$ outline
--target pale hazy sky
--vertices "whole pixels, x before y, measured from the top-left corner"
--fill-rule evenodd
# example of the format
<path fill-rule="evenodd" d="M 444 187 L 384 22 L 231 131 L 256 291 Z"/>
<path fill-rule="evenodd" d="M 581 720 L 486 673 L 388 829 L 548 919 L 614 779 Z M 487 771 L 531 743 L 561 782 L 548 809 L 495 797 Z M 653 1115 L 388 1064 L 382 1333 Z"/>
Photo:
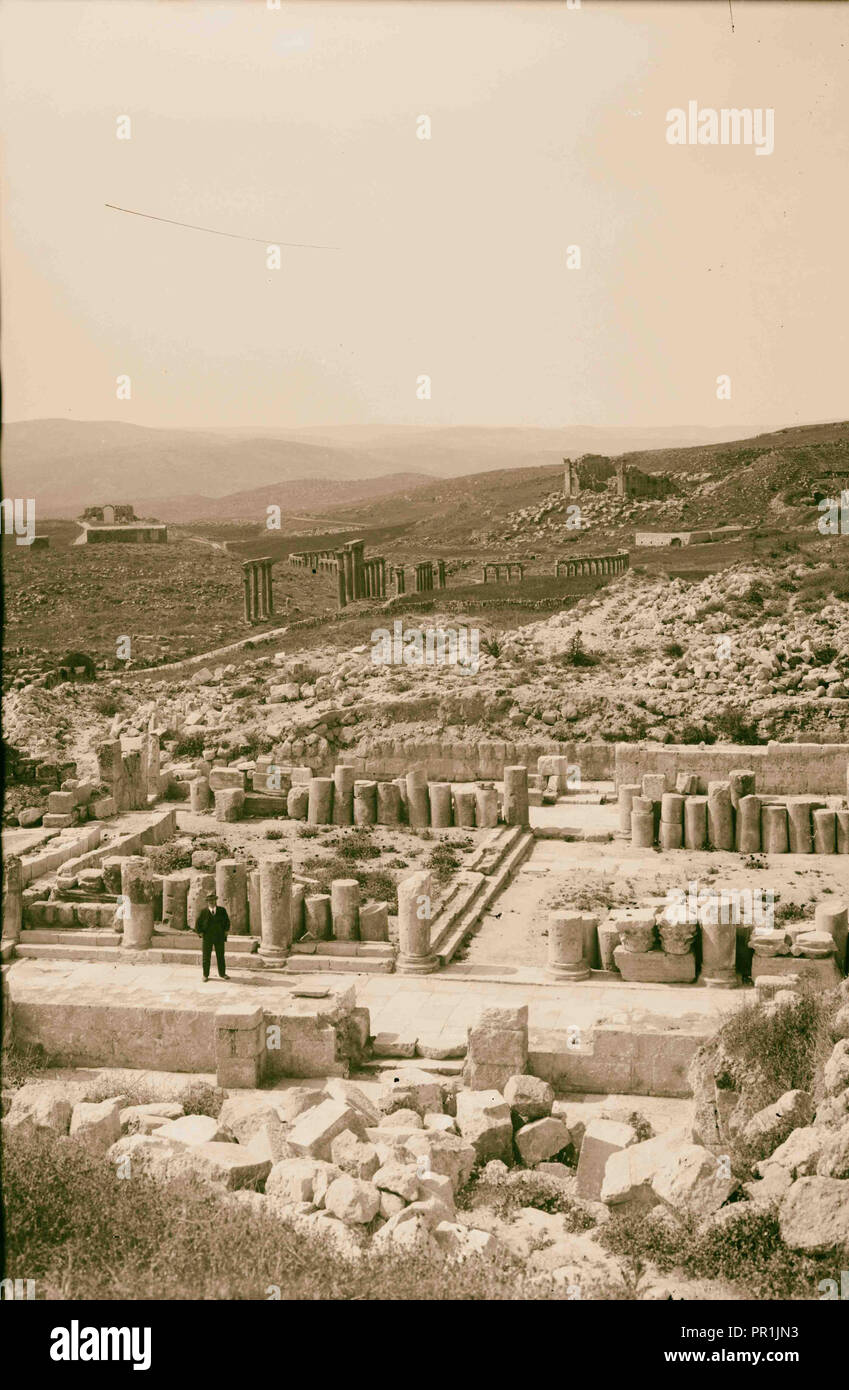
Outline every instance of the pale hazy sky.
<path fill-rule="evenodd" d="M 839 4 L 733 2 L 735 33 L 726 3 L 547 3 L 285 3 L 278 12 L 259 0 L 206 4 L 188 0 L 1 0 L 3 140 L 2 350 L 6 420 L 47 416 L 174 425 L 388 423 L 523 425 L 776 425 L 847 417 L 849 8 Z M 775 108 L 775 153 L 758 157 L 752 147 L 675 147 L 666 142 L 666 112 L 691 100 L 713 107 Z M 266 270 L 264 244 L 226 239 L 107 211 L 106 202 L 262 239 L 337 245 L 341 251 L 284 250 L 282 270 Z M 132 376 L 132 401 L 115 400 L 117 374 Z M 732 400 L 715 399 L 719 373 L 732 376 Z M 432 400 L 416 400 L 416 377 L 432 377 Z M 566 270 L 568 245 L 581 245 L 582 269 Z M 432 140 L 415 137 L 420 114 L 432 118 Z M 132 140 L 116 139 L 116 119 L 132 119 Z"/>

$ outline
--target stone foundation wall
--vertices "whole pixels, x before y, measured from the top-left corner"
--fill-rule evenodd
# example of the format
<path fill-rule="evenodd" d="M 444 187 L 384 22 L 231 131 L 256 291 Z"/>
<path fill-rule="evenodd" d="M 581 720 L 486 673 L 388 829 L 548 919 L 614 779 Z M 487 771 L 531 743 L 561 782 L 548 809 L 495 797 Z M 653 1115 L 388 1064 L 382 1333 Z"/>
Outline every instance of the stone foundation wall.
<path fill-rule="evenodd" d="M 695 745 L 656 745 L 621 743 L 615 745 L 615 781 L 617 789 L 622 783 L 638 783 L 646 773 L 665 773 L 670 780 L 669 785 L 674 786 L 676 773 L 690 773 L 699 776 L 699 792 L 706 793 L 708 781 L 725 779 L 734 768 L 749 767 L 756 773 L 758 792 L 771 795 L 794 794 L 846 795 L 849 763 L 849 744 L 770 743 L 760 746 L 715 745 L 703 748 Z M 577 751 L 571 760 L 580 765 L 581 759 Z M 592 778 L 592 773 L 585 772 L 583 776 Z M 573 745 L 578 751 L 583 745 Z"/>
<path fill-rule="evenodd" d="M 612 780 L 614 775 L 614 744 L 564 743 L 551 740 L 512 743 L 498 740 L 482 740 L 475 744 L 453 743 L 446 740 L 426 740 L 418 742 L 388 738 L 370 740 L 352 753 L 346 751 L 344 762 L 354 767 L 357 776 L 392 777 L 406 774 L 413 765 L 422 767 L 428 780 L 468 781 L 502 779 L 505 767 L 520 765 L 535 767 L 540 756 L 553 755 L 566 757 L 570 764 L 579 767 L 583 781 Z"/>

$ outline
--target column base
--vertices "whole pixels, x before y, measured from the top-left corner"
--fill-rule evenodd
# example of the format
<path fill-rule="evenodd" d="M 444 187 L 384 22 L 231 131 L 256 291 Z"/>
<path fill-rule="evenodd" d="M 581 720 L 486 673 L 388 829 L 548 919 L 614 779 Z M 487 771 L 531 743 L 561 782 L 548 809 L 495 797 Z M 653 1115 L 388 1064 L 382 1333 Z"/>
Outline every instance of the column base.
<path fill-rule="evenodd" d="M 586 966 L 566 965 L 547 965 L 546 974 L 556 980 L 567 980 L 576 982 L 590 979 L 591 975 L 590 969 Z"/>
<path fill-rule="evenodd" d="M 732 989 L 738 987 L 738 980 L 736 974 L 732 975 L 723 974 L 709 975 L 701 973 L 701 982 L 705 988 L 722 989 Z"/>
<path fill-rule="evenodd" d="M 400 974 L 422 974 L 433 973 L 440 968 L 439 957 L 435 956 L 417 957 L 408 956 L 396 958 L 395 971 Z"/>
<path fill-rule="evenodd" d="M 289 952 L 287 948 L 271 946 L 260 946 L 256 954 L 268 965 L 284 965 L 288 959 Z"/>

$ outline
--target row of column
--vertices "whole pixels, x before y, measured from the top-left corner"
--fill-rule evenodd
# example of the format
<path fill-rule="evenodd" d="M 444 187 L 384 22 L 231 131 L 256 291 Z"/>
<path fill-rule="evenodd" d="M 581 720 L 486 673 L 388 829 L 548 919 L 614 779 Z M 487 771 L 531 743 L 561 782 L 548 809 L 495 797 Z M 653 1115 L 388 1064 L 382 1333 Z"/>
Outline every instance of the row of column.
<path fill-rule="evenodd" d="M 273 595 L 272 568 L 273 560 L 269 557 L 262 557 L 243 562 L 245 620 L 250 623 L 262 621 L 273 616 Z"/>
<path fill-rule="evenodd" d="M 488 583 L 490 575 L 494 573 L 495 582 L 500 582 L 502 570 L 507 570 L 507 582 L 512 582 L 515 572 L 519 582 L 523 582 L 524 572 L 524 564 L 520 562 L 505 562 L 499 563 L 485 564 L 483 568 L 483 582 Z"/>
<path fill-rule="evenodd" d="M 612 555 L 589 557 L 577 557 L 573 559 L 555 561 L 554 577 L 559 579 L 562 571 L 567 578 L 589 575 L 611 575 L 626 571 L 629 567 L 629 556 L 627 552 Z"/>
<path fill-rule="evenodd" d="M 315 572 L 319 570 L 330 572 L 335 568 L 337 551 L 329 550 L 315 552 L 294 552 L 289 555 L 289 563 L 298 567 L 311 569 Z"/>

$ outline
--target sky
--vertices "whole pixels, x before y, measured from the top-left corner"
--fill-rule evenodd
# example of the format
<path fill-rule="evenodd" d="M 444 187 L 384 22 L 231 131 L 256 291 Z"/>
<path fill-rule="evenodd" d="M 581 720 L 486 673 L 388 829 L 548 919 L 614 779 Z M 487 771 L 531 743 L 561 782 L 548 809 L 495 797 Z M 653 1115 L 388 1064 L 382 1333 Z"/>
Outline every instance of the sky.
<path fill-rule="evenodd" d="M 286 3 L 274 10 L 263 0 L 2 0 L 0 7 L 0 127 L 3 155 L 0 281 L 5 418 L 121 419 L 143 425 L 296 427 L 333 424 L 741 426 L 741 431 L 846 417 L 849 112 L 849 9 L 841 4 L 732 2 L 724 2 L 518 3 Z M 693 101 L 702 107 L 773 108 L 774 152 L 762 156 L 751 146 L 677 146 L 667 143 L 667 112 Z M 106 203 L 257 239 L 216 236 L 112 211 Z M 266 244 L 306 242 L 338 250 L 283 249 L 280 270 L 266 268 Z M 131 399 L 116 399 L 117 377 L 130 375 Z M 720 375 L 730 376 L 730 399 L 716 397 Z M 130 116 L 131 139 L 116 138 L 121 116 Z M 580 269 L 568 268 L 569 246 L 580 246 Z M 417 138 L 423 114 L 431 120 L 431 139 Z M 430 377 L 430 398 L 421 398 L 420 377 Z"/>

